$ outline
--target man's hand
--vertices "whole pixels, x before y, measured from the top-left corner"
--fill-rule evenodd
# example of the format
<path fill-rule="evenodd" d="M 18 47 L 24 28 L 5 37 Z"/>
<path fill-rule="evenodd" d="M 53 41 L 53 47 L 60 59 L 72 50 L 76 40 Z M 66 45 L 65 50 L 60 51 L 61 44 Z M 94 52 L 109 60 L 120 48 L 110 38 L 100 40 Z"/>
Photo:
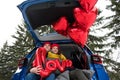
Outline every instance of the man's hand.
<path fill-rule="evenodd" d="M 43 69 L 39 66 L 35 67 L 34 67 L 30 69 L 31 74 L 32 73 L 36 73 L 34 74 L 40 75 L 40 70 Z"/>

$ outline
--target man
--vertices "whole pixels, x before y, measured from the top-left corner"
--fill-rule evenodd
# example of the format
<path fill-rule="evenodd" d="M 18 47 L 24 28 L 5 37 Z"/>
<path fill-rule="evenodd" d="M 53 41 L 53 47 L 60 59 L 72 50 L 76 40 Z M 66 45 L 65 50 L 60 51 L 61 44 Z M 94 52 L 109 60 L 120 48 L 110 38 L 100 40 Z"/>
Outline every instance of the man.
<path fill-rule="evenodd" d="M 37 49 L 35 54 L 35 58 L 33 62 L 32 68 L 30 70 L 30 74 L 29 72 L 25 78 L 25 80 L 40 80 L 41 76 L 40 75 L 41 66 L 40 65 L 44 64 L 45 62 L 46 56 L 48 51 L 50 51 L 51 47 L 51 43 L 49 42 L 45 42 L 43 46 L 44 47 L 41 47 Z M 53 77 L 54 79 L 54 75 L 50 74 L 52 75 L 50 75 L 45 79 L 48 80 L 52 80 Z M 38 61 L 36 57 L 40 57 L 39 58 L 40 61 Z M 38 66 L 38 65 L 39 65 L 40 66 Z"/>

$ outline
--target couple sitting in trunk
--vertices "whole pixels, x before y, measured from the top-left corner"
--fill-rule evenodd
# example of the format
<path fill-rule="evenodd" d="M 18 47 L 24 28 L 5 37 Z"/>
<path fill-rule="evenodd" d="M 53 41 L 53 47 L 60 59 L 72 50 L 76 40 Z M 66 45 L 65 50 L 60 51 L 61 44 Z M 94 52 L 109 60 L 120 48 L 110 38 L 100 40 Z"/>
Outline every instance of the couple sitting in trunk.
<path fill-rule="evenodd" d="M 41 60 L 43 64 L 44 67 L 45 65 L 46 61 L 45 58 L 46 60 L 45 56 L 46 57 L 49 59 L 53 59 L 66 60 L 66 57 L 61 53 L 60 53 L 59 49 L 59 45 L 57 44 L 52 44 L 52 46 L 50 42 L 45 42 L 43 46 L 43 47 L 38 48 L 37 50 L 38 50 L 40 54 L 43 54 L 39 56 L 43 58 Z M 25 79 L 26 80 L 38 80 L 42 77 L 40 76 L 41 66 L 39 66 L 35 65 L 37 56 L 35 54 L 35 60 L 34 58 L 33 64 L 34 68 L 33 66 L 30 70 L 30 73 L 28 73 Z M 55 80 L 55 76 L 52 72 L 51 74 L 48 74 L 50 75 L 43 79 L 48 80 Z"/>
<path fill-rule="evenodd" d="M 25 78 L 25 80 L 90 80 L 85 76 L 86 72 L 87 72 L 87 77 L 88 75 L 91 76 L 91 74 L 94 74 L 90 72 L 92 71 L 86 71 L 87 70 L 81 71 L 83 70 L 73 68 L 72 63 L 72 61 L 68 59 L 66 59 L 66 57 L 61 53 L 59 48 L 61 47 L 57 44 L 52 44 L 52 46 L 50 42 L 45 42 L 43 46 L 44 47 L 41 47 L 37 49 L 35 54 L 35 58 L 32 64 L 32 68 L 30 70 L 30 74 L 29 72 Z"/>

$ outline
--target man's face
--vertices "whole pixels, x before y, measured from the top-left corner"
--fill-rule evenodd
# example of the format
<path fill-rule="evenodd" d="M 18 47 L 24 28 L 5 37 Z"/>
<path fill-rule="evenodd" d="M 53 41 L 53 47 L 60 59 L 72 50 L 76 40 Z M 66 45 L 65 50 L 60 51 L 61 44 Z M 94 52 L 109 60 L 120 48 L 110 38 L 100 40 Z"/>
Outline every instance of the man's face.
<path fill-rule="evenodd" d="M 50 51 L 51 47 L 51 45 L 49 44 L 45 44 L 43 47 L 47 50 L 45 51 Z"/>

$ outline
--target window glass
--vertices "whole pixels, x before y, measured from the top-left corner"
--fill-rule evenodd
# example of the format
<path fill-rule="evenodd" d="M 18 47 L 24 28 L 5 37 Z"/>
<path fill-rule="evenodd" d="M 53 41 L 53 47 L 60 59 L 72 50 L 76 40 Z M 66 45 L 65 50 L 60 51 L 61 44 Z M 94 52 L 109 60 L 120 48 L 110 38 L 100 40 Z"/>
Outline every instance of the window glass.
<path fill-rule="evenodd" d="M 55 32 L 51 25 L 44 25 L 39 27 L 38 27 L 34 30 L 37 34 L 37 35 L 41 36 L 44 35 Z"/>

